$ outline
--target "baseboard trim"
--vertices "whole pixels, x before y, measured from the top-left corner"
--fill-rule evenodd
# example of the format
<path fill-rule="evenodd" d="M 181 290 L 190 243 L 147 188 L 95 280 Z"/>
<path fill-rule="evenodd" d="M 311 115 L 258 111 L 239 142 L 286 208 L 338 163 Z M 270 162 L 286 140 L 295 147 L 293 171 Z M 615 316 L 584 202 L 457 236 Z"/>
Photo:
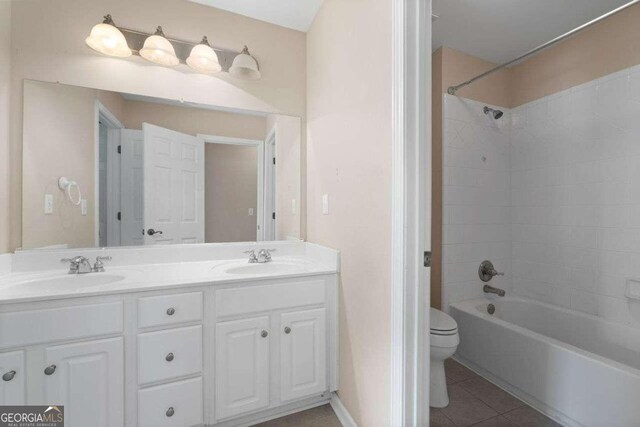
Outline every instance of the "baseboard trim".
<path fill-rule="evenodd" d="M 332 392 L 331 397 L 330 404 L 332 408 L 343 427 L 358 427 L 354 419 L 340 400 L 338 396 L 335 392 Z"/>

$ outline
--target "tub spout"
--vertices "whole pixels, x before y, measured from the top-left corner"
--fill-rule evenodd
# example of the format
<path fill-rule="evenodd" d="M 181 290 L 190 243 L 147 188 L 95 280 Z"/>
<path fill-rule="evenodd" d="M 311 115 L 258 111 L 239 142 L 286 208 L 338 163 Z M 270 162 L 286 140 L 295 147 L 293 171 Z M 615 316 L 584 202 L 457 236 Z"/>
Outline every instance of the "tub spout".
<path fill-rule="evenodd" d="M 491 285 L 484 285 L 483 290 L 486 293 L 492 293 L 497 295 L 501 297 L 504 297 L 506 292 L 504 290 L 490 286 Z"/>

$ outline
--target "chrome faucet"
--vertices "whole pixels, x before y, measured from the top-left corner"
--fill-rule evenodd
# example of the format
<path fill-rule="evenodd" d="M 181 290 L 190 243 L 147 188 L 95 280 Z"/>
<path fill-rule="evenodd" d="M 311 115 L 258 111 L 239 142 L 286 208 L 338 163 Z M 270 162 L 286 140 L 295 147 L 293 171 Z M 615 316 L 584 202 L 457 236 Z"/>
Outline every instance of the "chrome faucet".
<path fill-rule="evenodd" d="M 65 258 L 61 259 L 61 262 L 70 263 L 70 268 L 68 274 L 83 274 L 92 273 L 93 269 L 89 261 L 86 257 L 82 256 L 77 256 L 72 258 Z"/>
<path fill-rule="evenodd" d="M 71 258 L 65 258 L 61 260 L 61 262 L 70 263 L 70 268 L 68 274 L 85 274 L 95 272 L 105 272 L 103 261 L 110 261 L 112 258 L 109 256 L 100 256 L 96 257 L 96 261 L 93 267 L 92 267 L 89 259 L 83 256 L 78 256 Z"/>
<path fill-rule="evenodd" d="M 506 292 L 504 290 L 490 286 L 485 284 L 483 287 L 483 291 L 486 293 L 492 293 L 497 295 L 501 297 L 504 297 Z"/>
<path fill-rule="evenodd" d="M 272 261 L 272 259 L 271 252 L 275 252 L 277 250 L 275 249 L 261 249 L 258 254 L 257 261 L 259 263 L 266 263 Z"/>
<path fill-rule="evenodd" d="M 248 254 L 249 254 L 249 258 L 248 262 L 251 263 L 258 263 L 258 258 L 256 257 L 255 250 L 248 250 L 243 253 Z"/>
<path fill-rule="evenodd" d="M 494 276 L 504 276 L 504 272 L 499 272 L 495 269 L 493 264 L 491 261 L 485 260 L 480 265 L 478 270 L 478 274 L 480 278 L 483 282 L 487 282 L 491 280 Z"/>

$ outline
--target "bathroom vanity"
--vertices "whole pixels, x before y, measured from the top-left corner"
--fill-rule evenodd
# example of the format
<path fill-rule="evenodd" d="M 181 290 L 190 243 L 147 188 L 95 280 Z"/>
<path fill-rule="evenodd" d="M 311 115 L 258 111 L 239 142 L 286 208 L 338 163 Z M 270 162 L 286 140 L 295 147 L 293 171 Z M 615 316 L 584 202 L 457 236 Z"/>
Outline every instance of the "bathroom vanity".
<path fill-rule="evenodd" d="M 132 248 L 30 251 L 0 257 L 0 404 L 64 404 L 67 427 L 100 426 L 134 426 L 145 427 L 214 425 L 218 426 L 247 425 L 328 402 L 332 391 L 337 390 L 337 298 L 338 252 L 304 242 L 271 242 L 264 244 L 179 245 Z M 82 254 L 93 262 L 97 256 L 110 255 L 103 272 L 68 274 L 68 266 L 60 263 L 60 259 Z M 272 262 L 249 263 L 245 251 L 275 248 Z"/>

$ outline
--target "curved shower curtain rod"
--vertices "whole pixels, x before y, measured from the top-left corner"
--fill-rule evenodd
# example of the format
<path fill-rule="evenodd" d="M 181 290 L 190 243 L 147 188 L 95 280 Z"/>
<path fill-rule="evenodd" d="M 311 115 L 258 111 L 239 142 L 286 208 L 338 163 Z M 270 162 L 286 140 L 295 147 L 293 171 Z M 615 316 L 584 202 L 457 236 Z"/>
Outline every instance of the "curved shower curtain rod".
<path fill-rule="evenodd" d="M 519 61 L 527 57 L 547 48 L 587 28 L 588 27 L 624 10 L 631 6 L 640 2 L 640 0 L 634 0 L 584 24 L 529 51 L 522 55 L 512 60 L 497 66 L 475 77 L 455 86 L 451 86 L 447 89 L 447 93 L 451 95 L 455 95 L 457 90 L 489 75 L 501 69 Z"/>

